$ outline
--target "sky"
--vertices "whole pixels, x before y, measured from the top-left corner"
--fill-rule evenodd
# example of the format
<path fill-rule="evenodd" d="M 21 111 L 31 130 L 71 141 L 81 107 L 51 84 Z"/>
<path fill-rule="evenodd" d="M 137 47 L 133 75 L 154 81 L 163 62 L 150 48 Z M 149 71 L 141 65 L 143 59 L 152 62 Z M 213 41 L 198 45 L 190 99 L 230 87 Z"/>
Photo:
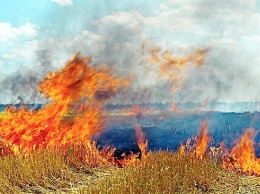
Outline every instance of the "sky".
<path fill-rule="evenodd" d="M 256 0 L 162 0 L 147 1 L 141 0 L 136 1 L 124 0 L 103 0 L 97 1 L 81 0 L 0 0 L 0 103 L 16 103 L 22 101 L 26 103 L 33 103 L 44 102 L 44 97 L 37 92 L 37 84 L 49 71 L 53 71 L 63 67 L 65 62 L 71 57 L 74 52 L 79 52 L 84 56 L 93 56 L 93 64 L 104 63 L 116 67 L 117 73 L 121 76 L 131 76 L 133 84 L 126 93 L 118 96 L 114 99 L 115 103 L 167 102 L 173 99 L 178 102 L 200 102 L 204 100 L 224 102 L 260 101 L 260 2 Z M 183 88 L 177 93 L 172 94 L 168 85 L 164 81 L 155 79 L 156 72 L 148 71 L 142 66 L 142 45 L 146 42 L 150 42 L 163 48 L 170 48 L 176 55 L 186 53 L 196 48 L 209 49 L 203 66 L 196 70 L 191 70 Z"/>

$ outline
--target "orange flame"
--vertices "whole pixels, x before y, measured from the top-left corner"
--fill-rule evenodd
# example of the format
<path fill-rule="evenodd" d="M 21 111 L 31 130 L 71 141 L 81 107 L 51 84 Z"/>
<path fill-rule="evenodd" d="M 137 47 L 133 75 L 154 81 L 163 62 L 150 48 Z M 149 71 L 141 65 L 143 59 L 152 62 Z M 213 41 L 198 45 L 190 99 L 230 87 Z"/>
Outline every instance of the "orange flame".
<path fill-rule="evenodd" d="M 120 160 L 117 160 L 117 162 L 120 167 L 132 165 L 133 164 L 140 159 L 146 160 L 145 159 L 147 158 L 148 150 L 147 152 L 148 146 L 148 140 L 145 140 L 145 136 L 140 125 L 136 124 L 135 129 L 135 133 L 137 140 L 137 144 L 140 150 L 140 153 L 138 154 L 130 153 L 132 154 L 127 155 L 124 153 L 120 156 L 124 158 Z"/>
<path fill-rule="evenodd" d="M 173 112 L 177 112 L 178 110 L 178 108 L 174 100 L 173 99 L 171 105 L 171 109 Z"/>
<path fill-rule="evenodd" d="M 229 156 L 230 157 L 224 157 L 223 163 L 223 167 L 227 169 L 237 169 L 248 174 L 253 175 L 260 176 L 260 159 L 256 157 L 254 147 L 254 143 L 255 145 L 254 139 L 256 135 L 256 131 L 253 130 L 255 129 L 250 128 L 246 130 L 244 134 L 241 138 L 239 143 L 235 146 L 233 148 Z"/>
<path fill-rule="evenodd" d="M 208 51 L 207 49 L 201 50 L 203 49 L 197 49 L 192 52 L 186 57 L 175 57 L 173 52 L 170 50 L 164 50 L 156 46 L 152 46 L 144 44 L 143 47 L 144 51 L 148 52 L 148 57 L 143 60 L 144 64 L 157 64 L 157 65 L 159 69 L 159 75 L 160 77 L 164 77 L 172 86 L 172 92 L 177 92 L 181 89 L 184 82 L 188 79 L 188 75 L 189 71 L 192 66 L 199 67 L 204 63 L 205 57 L 205 56 Z"/>
<path fill-rule="evenodd" d="M 4 140 L 0 138 L 0 156 L 2 156 L 13 155 L 14 153 L 11 145 L 10 145 L 6 143 L 5 142 Z"/>
<path fill-rule="evenodd" d="M 142 112 L 141 108 L 137 105 L 133 105 L 131 108 L 131 115 L 137 118 L 140 118 L 142 114 Z"/>
<path fill-rule="evenodd" d="M 17 110 L 7 109 L 5 113 L 1 118 L 0 127 L 0 133 L 2 138 L 13 145 L 15 151 L 18 152 L 22 151 L 29 152 L 34 149 L 45 148 L 48 146 L 75 144 L 80 142 L 85 143 L 89 142 L 94 134 L 98 134 L 102 132 L 102 124 L 99 110 L 106 101 L 114 94 L 118 91 L 124 89 L 130 83 L 129 79 L 117 79 L 109 70 L 102 67 L 94 67 L 90 65 L 91 58 L 80 58 L 78 54 L 73 59 L 67 63 L 65 67 L 56 72 L 50 72 L 38 85 L 39 91 L 52 101 L 46 105 L 43 109 L 36 111 L 29 111 L 24 108 Z"/>
<path fill-rule="evenodd" d="M 139 148 L 141 151 L 141 155 L 142 157 L 146 157 L 147 153 L 148 144 L 148 140 L 145 140 L 145 136 L 140 125 L 136 124 L 135 128 L 135 132 L 137 139 L 137 144 Z"/>
<path fill-rule="evenodd" d="M 207 147 L 211 139 L 211 138 L 208 134 L 208 125 L 206 121 L 202 121 L 200 128 L 199 134 L 198 135 L 195 140 L 195 149 L 197 158 L 203 159 L 202 158 L 205 153 L 207 149 Z"/>

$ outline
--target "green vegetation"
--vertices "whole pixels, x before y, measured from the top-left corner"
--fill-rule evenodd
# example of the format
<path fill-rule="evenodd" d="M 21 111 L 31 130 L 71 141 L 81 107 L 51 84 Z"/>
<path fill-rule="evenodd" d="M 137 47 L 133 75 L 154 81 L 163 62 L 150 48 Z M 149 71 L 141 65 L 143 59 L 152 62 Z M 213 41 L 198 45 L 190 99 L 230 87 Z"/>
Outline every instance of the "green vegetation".
<path fill-rule="evenodd" d="M 248 193 L 248 191 L 255 193 L 260 193 L 260 178 L 246 176 L 233 172 L 228 172 L 222 169 L 217 160 L 209 152 L 200 161 L 192 151 L 188 152 L 178 150 L 177 152 L 163 151 L 151 152 L 141 160 L 137 160 L 129 165 L 122 168 L 117 167 L 112 155 L 114 150 L 98 151 L 95 144 L 75 146 L 65 149 L 39 150 L 29 154 L 15 156 L 11 155 L 0 157 L 0 193 L 81 193 L 103 193 L 111 194 L 132 193 L 200 193 Z"/>

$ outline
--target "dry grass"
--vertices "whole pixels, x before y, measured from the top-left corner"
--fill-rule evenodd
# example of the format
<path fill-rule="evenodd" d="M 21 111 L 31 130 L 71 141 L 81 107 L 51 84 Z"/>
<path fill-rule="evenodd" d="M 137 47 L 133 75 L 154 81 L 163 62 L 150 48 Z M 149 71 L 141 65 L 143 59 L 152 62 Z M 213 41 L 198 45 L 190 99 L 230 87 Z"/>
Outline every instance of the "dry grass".
<path fill-rule="evenodd" d="M 246 192 L 256 193 L 260 193 L 260 183 L 259 178 L 242 176 L 236 173 L 224 171 L 220 166 L 217 160 L 208 153 L 201 160 L 197 158 L 195 152 L 178 152 L 162 151 L 150 153 L 144 160 L 138 160 L 130 165 L 123 168 L 116 167 L 112 158 L 112 151 L 106 151 L 100 152 L 96 149 L 95 144 L 85 145 L 73 146 L 66 150 L 59 148 L 48 150 L 37 150 L 30 154 L 15 156 L 9 155 L 0 157 L 0 193 L 94 193 L 118 194 L 125 193 L 225 193 L 248 193 Z"/>
<path fill-rule="evenodd" d="M 36 150 L 32 153 L 28 154 L 21 154 L 16 156 L 10 155 L 1 156 L 0 161 L 0 193 L 19 193 L 23 192 L 30 193 L 44 193 L 60 191 L 68 191 L 73 188 L 78 186 L 87 178 L 93 174 L 93 170 L 102 167 L 104 169 L 112 165 L 108 158 L 111 158 L 109 151 L 103 153 L 98 151 L 94 143 L 93 144 L 85 145 L 72 146 L 68 149 L 62 148 L 54 148 L 47 150 Z"/>
<path fill-rule="evenodd" d="M 105 193 L 109 194 L 132 193 L 203 193 L 214 193 L 219 192 L 220 182 L 233 184 L 232 185 L 231 191 L 235 192 L 239 186 L 239 180 L 237 175 L 223 171 L 219 165 L 207 155 L 203 160 L 199 160 L 194 153 L 189 152 L 182 154 L 179 152 L 174 153 L 170 152 L 160 151 L 160 152 L 149 154 L 145 161 L 141 161 L 133 165 L 120 170 L 94 185 L 90 185 L 79 190 L 80 193 Z"/>

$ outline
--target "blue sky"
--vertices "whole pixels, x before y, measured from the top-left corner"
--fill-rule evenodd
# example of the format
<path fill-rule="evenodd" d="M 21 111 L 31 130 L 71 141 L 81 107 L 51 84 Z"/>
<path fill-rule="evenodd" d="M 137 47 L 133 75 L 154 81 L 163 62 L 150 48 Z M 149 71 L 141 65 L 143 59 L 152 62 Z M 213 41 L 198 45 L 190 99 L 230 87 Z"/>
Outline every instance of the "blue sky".
<path fill-rule="evenodd" d="M 0 95 L 1 103 L 17 102 L 17 96 L 21 97 L 27 102 L 40 102 L 44 99 L 37 92 L 36 83 L 49 71 L 61 68 L 66 61 L 70 58 L 73 52 L 80 52 L 84 55 L 94 57 L 94 63 L 105 63 L 116 66 L 118 73 L 126 76 L 133 75 L 134 83 L 127 95 L 121 98 L 129 102 L 141 102 L 145 100 L 150 102 L 161 101 L 169 101 L 173 98 L 180 102 L 188 102 L 193 101 L 200 102 L 204 100 L 233 102 L 238 101 L 260 101 L 260 58 L 259 54 L 260 46 L 260 3 L 256 0 L 157 0 L 153 1 L 109 0 L 97 1 L 77 0 L 0 0 L 0 7 Z M 195 48 L 210 48 L 205 64 L 200 70 L 190 73 L 189 78 L 181 91 L 177 94 L 172 95 L 163 84 L 154 79 L 156 72 L 146 72 L 141 65 L 141 44 L 147 40 L 163 47 L 171 48 L 175 51 L 187 52 Z"/>

